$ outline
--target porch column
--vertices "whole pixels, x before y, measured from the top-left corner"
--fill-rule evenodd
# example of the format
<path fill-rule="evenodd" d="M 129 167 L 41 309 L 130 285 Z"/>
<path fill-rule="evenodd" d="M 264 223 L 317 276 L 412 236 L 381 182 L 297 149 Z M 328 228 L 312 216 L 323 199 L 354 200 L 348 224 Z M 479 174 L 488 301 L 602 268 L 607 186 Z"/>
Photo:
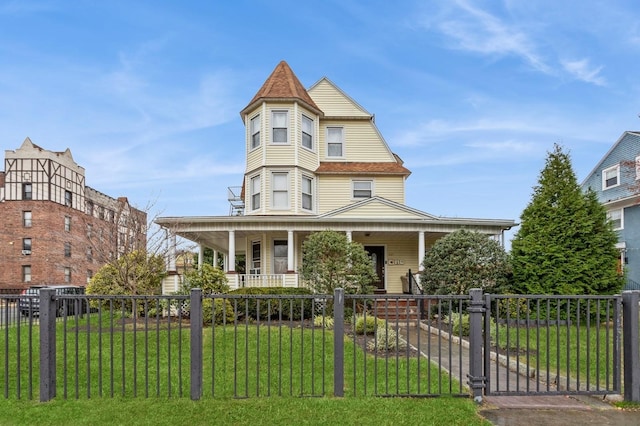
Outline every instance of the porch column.
<path fill-rule="evenodd" d="M 168 249 L 167 270 L 170 272 L 176 272 L 176 234 L 169 230 L 167 230 L 168 238 Z"/>
<path fill-rule="evenodd" d="M 352 231 L 346 231 L 346 235 L 348 242 L 352 242 Z"/>
<path fill-rule="evenodd" d="M 287 267 L 287 271 L 294 271 L 294 232 L 290 230 L 289 232 L 288 230 L 288 239 L 287 243 L 288 250 Z"/>
<path fill-rule="evenodd" d="M 204 248 L 201 243 L 198 246 L 198 270 L 202 270 L 202 266 L 204 259 Z"/>
<path fill-rule="evenodd" d="M 235 231 L 233 230 L 229 230 L 228 233 L 229 233 L 228 256 L 228 272 L 235 272 Z"/>
<path fill-rule="evenodd" d="M 213 256 L 212 265 L 215 267 L 219 266 L 218 265 L 218 252 L 217 250 L 213 250 Z"/>
<path fill-rule="evenodd" d="M 424 267 L 422 263 L 424 259 L 425 253 L 425 232 L 423 231 L 419 231 L 418 248 L 418 270 L 419 272 L 423 271 Z"/>

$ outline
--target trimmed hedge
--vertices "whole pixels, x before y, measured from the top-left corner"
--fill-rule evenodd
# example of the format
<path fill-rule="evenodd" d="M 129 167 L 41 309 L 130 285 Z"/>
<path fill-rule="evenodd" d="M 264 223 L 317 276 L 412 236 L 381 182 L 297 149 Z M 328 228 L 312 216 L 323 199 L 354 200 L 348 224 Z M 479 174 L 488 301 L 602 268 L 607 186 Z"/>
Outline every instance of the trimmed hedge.
<path fill-rule="evenodd" d="M 229 295 L 245 295 L 249 296 L 247 299 L 230 299 L 231 303 L 237 311 L 237 315 L 238 319 L 248 318 L 254 320 L 259 320 L 263 321 L 269 319 L 295 320 L 306 319 L 313 319 L 314 313 L 312 312 L 313 298 L 287 298 L 286 296 L 313 295 L 312 291 L 306 288 L 276 287 L 267 287 L 263 288 L 253 287 L 246 287 L 230 291 Z M 250 296 L 259 296 L 260 295 L 274 295 L 285 296 L 281 298 L 255 298 Z"/>

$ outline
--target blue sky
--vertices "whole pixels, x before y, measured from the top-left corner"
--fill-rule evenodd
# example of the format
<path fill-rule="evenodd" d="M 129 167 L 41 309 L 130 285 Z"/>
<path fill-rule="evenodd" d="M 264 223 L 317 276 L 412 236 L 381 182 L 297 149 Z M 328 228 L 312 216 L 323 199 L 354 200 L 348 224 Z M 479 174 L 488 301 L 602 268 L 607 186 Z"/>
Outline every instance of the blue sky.
<path fill-rule="evenodd" d="M 151 215 L 225 215 L 229 212 L 226 187 L 241 185 L 244 168 L 244 133 L 239 111 L 245 107 L 280 60 L 286 60 L 306 88 L 325 75 L 376 117 L 376 123 L 388 143 L 412 172 L 406 187 L 407 205 L 440 216 L 517 219 L 528 203 L 547 154 L 559 142 L 570 154 L 580 182 L 625 130 L 640 130 L 640 4 L 636 1 L 551 0 L 337 1 L 45 1 L 0 1 L 0 121 L 2 150 L 17 149 L 26 137 L 48 150 L 71 149 L 74 159 L 86 169 L 88 185 L 112 196 L 126 196 L 140 208 L 152 204 Z"/>

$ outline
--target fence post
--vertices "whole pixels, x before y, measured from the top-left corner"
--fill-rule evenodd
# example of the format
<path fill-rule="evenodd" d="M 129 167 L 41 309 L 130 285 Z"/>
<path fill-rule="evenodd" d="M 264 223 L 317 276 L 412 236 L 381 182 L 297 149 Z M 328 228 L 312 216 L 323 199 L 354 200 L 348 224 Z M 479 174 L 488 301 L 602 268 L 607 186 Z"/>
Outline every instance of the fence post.
<path fill-rule="evenodd" d="M 334 312 L 334 397 L 344 397 L 344 302 L 344 291 L 341 287 L 334 290 L 333 304 Z"/>
<path fill-rule="evenodd" d="M 468 381 L 467 383 L 471 389 L 473 398 L 476 403 L 482 403 L 483 390 L 485 386 L 485 377 L 483 373 L 483 316 L 485 309 L 483 298 L 483 294 L 481 289 L 470 289 L 471 302 L 468 310 L 470 318 L 469 356 L 469 372 L 467 375 Z"/>
<path fill-rule="evenodd" d="M 640 291 L 625 291 L 622 293 L 623 303 L 623 353 L 624 375 L 624 397 L 625 401 L 636 402 L 640 402 L 640 366 L 639 315 Z"/>
<path fill-rule="evenodd" d="M 56 396 L 56 312 L 55 289 L 42 288 L 39 293 L 39 319 L 40 341 L 40 402 L 48 402 Z"/>
<path fill-rule="evenodd" d="M 192 289 L 190 293 L 190 385 L 190 395 L 192 400 L 198 400 L 202 398 L 203 378 L 203 338 L 202 340 L 203 328 L 202 299 L 202 289 Z"/>

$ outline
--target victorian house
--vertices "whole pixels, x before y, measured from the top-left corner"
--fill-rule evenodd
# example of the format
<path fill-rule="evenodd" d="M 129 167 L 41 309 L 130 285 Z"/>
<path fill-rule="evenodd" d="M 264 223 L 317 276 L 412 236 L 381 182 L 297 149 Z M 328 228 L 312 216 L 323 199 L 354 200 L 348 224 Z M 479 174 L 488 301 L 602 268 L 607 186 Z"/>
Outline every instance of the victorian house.
<path fill-rule="evenodd" d="M 306 90 L 285 61 L 279 63 L 260 89 L 240 113 L 245 126 L 244 147 L 246 154 L 246 169 L 239 188 L 229 188 L 230 216 L 162 217 L 155 221 L 167 230 L 174 242 L 176 235 L 199 244 L 201 260 L 204 248 L 212 248 L 216 265 L 220 256 L 232 288 L 244 286 L 301 286 L 297 272 L 301 266 L 303 241 L 311 233 L 329 229 L 344 233 L 348 239 L 362 244 L 371 256 L 378 275 L 377 292 L 403 293 L 403 278 L 409 269 L 418 272 L 426 250 L 439 238 L 461 228 L 477 231 L 497 239 L 503 238 L 503 232 L 516 225 L 513 220 L 453 218 L 435 216 L 406 205 L 405 185 L 410 172 L 392 151 L 375 124 L 374 116 L 327 78 L 322 78 Z M 179 281 L 174 273 L 164 283 L 164 292 L 176 291 Z M 244 268 L 239 270 L 236 259 L 241 256 L 245 260 Z M 170 273 L 175 269 L 175 260 L 170 257 L 168 262 Z"/>
<path fill-rule="evenodd" d="M 582 184 L 583 190 L 591 189 L 595 192 L 599 200 L 607 210 L 607 215 L 618 235 L 618 242 L 617 246 L 620 251 L 620 273 L 625 272 L 627 280 L 625 289 L 634 290 L 640 290 L 640 132 L 627 131 L 616 141 L 588 175 Z"/>

